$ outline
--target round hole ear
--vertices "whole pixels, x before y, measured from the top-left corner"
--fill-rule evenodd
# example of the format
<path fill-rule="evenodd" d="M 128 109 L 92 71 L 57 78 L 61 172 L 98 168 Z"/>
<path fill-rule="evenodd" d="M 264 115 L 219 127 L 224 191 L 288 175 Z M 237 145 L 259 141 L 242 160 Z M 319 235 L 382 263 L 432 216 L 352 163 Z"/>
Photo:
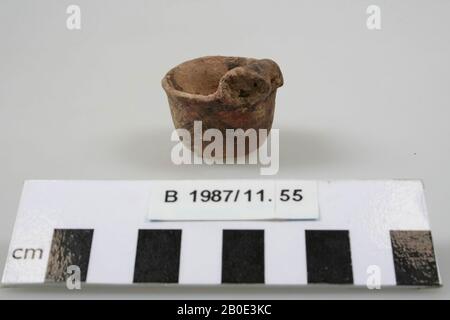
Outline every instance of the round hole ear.
<path fill-rule="evenodd" d="M 219 86 L 219 97 L 226 103 L 233 106 L 253 105 L 267 97 L 270 93 L 272 88 L 270 79 L 264 77 L 256 71 L 249 67 L 249 66 L 236 67 L 225 74 L 220 81 Z"/>

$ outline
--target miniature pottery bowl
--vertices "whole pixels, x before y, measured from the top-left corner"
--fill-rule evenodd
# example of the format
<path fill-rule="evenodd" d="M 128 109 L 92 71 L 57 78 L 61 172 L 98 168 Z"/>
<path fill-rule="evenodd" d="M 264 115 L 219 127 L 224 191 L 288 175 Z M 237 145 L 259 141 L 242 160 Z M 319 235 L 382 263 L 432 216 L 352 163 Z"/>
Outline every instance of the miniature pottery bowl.
<path fill-rule="evenodd" d="M 279 67 L 274 61 L 267 59 L 256 59 L 239 57 L 207 56 L 184 62 L 170 70 L 162 80 L 162 85 L 167 95 L 174 124 L 177 129 L 183 128 L 189 131 L 192 138 L 189 147 L 194 151 L 194 121 L 202 121 L 202 135 L 205 130 L 213 128 L 221 131 L 225 138 L 225 129 L 256 129 L 267 129 L 267 133 L 271 128 L 274 114 L 275 100 L 277 88 L 283 85 L 283 78 Z M 201 153 L 206 145 L 203 141 Z M 259 146 L 264 141 L 257 141 Z M 246 153 L 251 151 L 246 149 Z"/>

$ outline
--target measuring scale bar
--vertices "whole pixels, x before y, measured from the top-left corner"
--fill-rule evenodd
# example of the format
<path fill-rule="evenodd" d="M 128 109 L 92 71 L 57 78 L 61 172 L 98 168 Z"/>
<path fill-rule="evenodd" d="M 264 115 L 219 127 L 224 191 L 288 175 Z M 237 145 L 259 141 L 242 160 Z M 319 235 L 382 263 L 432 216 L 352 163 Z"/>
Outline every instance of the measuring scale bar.
<path fill-rule="evenodd" d="M 65 284 L 67 279 L 77 274 L 83 283 L 102 285 L 140 285 L 144 284 L 203 285 L 245 284 L 300 286 L 322 284 L 360 286 L 370 285 L 419 287 L 440 286 L 441 282 L 435 256 L 422 183 L 418 181 L 357 181 L 249 180 L 215 180 L 202 181 L 29 181 L 25 183 L 1 284 L 10 286 L 60 283 Z M 243 193 L 250 190 L 253 195 L 248 204 L 225 203 L 223 190 L 229 190 L 230 184 Z M 172 207 L 166 203 L 155 203 L 166 200 L 167 191 L 186 194 L 184 202 Z M 158 214 L 158 220 L 151 220 L 155 210 L 164 212 L 170 206 L 170 218 L 165 222 L 163 214 Z M 194 212 L 198 202 L 200 215 L 183 213 L 183 207 Z M 212 221 L 204 221 L 209 206 Z M 255 212 L 246 213 L 243 207 Z M 258 219 L 258 212 L 262 213 L 262 220 Z"/>

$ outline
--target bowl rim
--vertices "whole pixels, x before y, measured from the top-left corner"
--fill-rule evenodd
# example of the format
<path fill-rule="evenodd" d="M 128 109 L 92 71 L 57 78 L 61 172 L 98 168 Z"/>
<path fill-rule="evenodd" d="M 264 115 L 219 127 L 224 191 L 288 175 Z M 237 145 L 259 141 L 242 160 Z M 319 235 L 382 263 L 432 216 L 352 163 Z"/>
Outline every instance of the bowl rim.
<path fill-rule="evenodd" d="M 178 67 L 182 65 L 204 60 L 221 58 L 219 59 L 243 59 L 249 61 L 257 61 L 258 59 L 246 57 L 236 56 L 210 55 L 187 60 L 177 65 L 169 70 L 165 75 L 161 81 L 162 87 L 166 92 L 168 96 L 172 97 L 188 99 L 197 101 L 202 102 L 211 102 L 218 99 L 220 80 L 218 85 L 216 91 L 208 95 L 204 95 L 200 94 L 190 93 L 183 91 L 177 89 L 171 84 L 170 79 Z"/>

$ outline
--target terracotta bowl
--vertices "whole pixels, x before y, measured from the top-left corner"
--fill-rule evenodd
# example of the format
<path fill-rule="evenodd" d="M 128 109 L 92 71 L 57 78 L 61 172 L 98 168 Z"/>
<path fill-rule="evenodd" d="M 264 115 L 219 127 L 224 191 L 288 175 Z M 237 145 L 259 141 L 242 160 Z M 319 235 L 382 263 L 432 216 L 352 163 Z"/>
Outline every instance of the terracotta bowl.
<path fill-rule="evenodd" d="M 225 129 L 241 129 L 246 130 L 252 128 L 256 130 L 263 129 L 271 130 L 274 113 L 275 99 L 277 88 L 283 85 L 283 78 L 279 67 L 274 61 L 267 59 L 257 59 L 238 57 L 210 56 L 187 61 L 171 69 L 162 80 L 162 85 L 167 95 L 174 124 L 177 129 L 184 128 L 191 132 L 191 149 L 194 150 L 194 121 L 202 121 L 202 133 L 206 130 L 212 128 L 219 129 L 225 138 Z M 202 152 L 207 144 L 204 141 Z M 264 141 L 258 141 L 258 145 Z"/>

